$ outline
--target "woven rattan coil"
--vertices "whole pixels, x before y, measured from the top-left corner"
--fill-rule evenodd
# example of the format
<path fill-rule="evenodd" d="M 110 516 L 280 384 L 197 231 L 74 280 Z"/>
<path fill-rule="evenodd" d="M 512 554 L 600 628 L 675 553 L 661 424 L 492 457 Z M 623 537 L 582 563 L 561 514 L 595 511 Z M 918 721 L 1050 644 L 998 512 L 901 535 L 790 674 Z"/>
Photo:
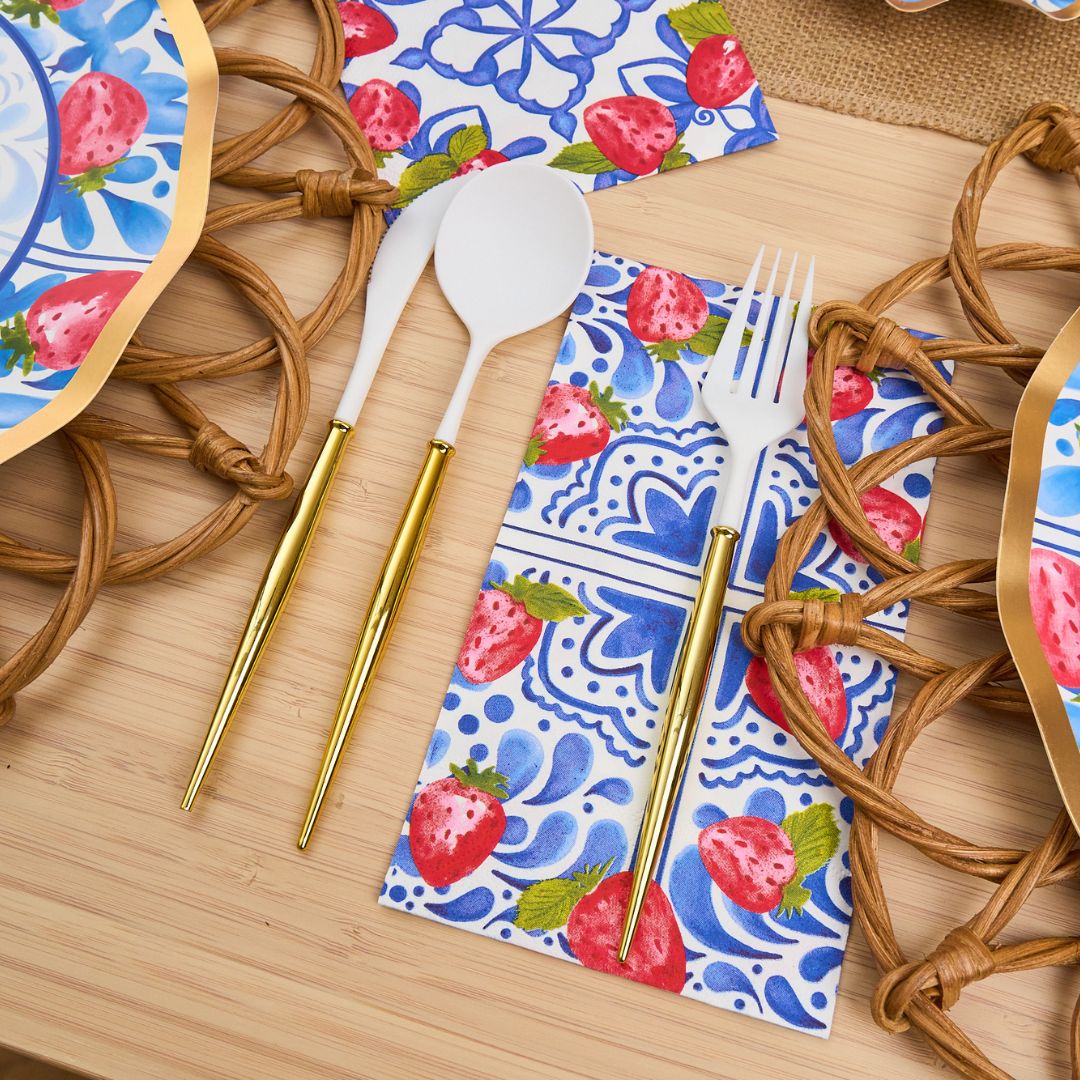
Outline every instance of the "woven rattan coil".
<path fill-rule="evenodd" d="M 111 379 L 129 384 L 132 395 L 153 394 L 180 425 L 172 430 L 156 430 L 86 413 L 63 432 L 82 476 L 85 490 L 80 545 L 75 554 L 29 546 L 0 533 L 0 568 L 58 582 L 64 590 L 47 622 L 0 666 L 0 725 L 13 716 L 15 694 L 40 675 L 64 648 L 104 585 L 147 580 L 204 556 L 237 534 L 264 501 L 288 498 L 293 482 L 284 469 L 306 419 L 311 392 L 306 356 L 351 306 L 363 284 L 383 228 L 383 212 L 397 193 L 376 175 L 372 151 L 353 120 L 337 86 L 345 54 L 342 31 L 334 0 L 312 0 L 320 34 L 309 74 L 271 57 L 230 48 L 215 49 L 220 76 L 242 77 L 289 93 L 295 100 L 259 126 L 215 143 L 211 177 L 219 183 L 252 191 L 257 197 L 209 211 L 192 258 L 214 269 L 271 328 L 271 335 L 226 352 L 185 355 L 156 349 L 136 335 L 117 365 Z M 236 489 L 210 513 L 168 541 L 116 551 L 118 509 L 106 448 L 112 443 L 150 456 L 188 461 L 193 469 L 221 478 Z M 351 217 L 351 230 L 339 273 L 321 301 L 303 316 L 294 315 L 278 286 L 263 270 L 220 239 L 221 233 L 241 227 L 288 220 L 330 216 Z M 228 378 L 272 366 L 279 370 L 276 399 L 262 452 L 256 452 L 221 428 L 180 388 L 180 383 Z M 340 141 L 344 160 L 341 171 L 266 172 L 251 163 L 293 136 L 316 118 Z M 259 0 L 216 0 L 200 9 L 208 31 L 255 5 Z"/>
<path fill-rule="evenodd" d="M 1000 170 L 1022 154 L 1049 170 L 1080 175 L 1080 117 L 1064 106 L 1048 104 L 1031 109 L 1016 129 L 990 146 L 968 179 L 953 219 L 952 242 L 946 255 L 912 265 L 856 302 L 828 302 L 816 309 L 811 334 L 817 351 L 807 392 L 807 432 L 820 477 L 821 496 L 781 540 L 762 603 L 748 613 L 742 633 L 750 650 L 764 655 L 791 728 L 829 777 L 855 804 L 850 856 L 855 910 L 882 975 L 871 1005 L 876 1022 L 892 1033 L 914 1028 L 944 1061 L 968 1077 L 1009 1080 L 947 1015 L 967 985 L 983 979 L 1044 966 L 1080 962 L 1080 939 L 1056 936 L 1001 945 L 997 939 L 1036 889 L 1080 876 L 1076 833 L 1063 809 L 1043 841 L 1031 851 L 981 847 L 925 820 L 893 793 L 910 746 L 928 726 L 964 699 L 1000 710 L 1031 715 L 1009 653 L 999 651 L 953 668 L 868 625 L 866 620 L 899 600 L 934 605 L 958 617 L 997 622 L 994 594 L 971 586 L 994 582 L 995 560 L 959 560 L 924 569 L 892 551 L 870 527 L 857 498 L 915 460 L 984 454 L 1003 474 L 1007 471 L 1011 431 L 991 426 L 933 365 L 938 360 L 994 367 L 1025 384 L 1043 352 L 1018 342 L 1001 320 L 984 282 L 985 271 L 1060 269 L 1080 273 L 1080 249 L 1017 242 L 979 249 L 976 239 L 982 205 Z M 908 705 L 893 717 L 879 748 L 862 771 L 832 743 L 801 689 L 793 659 L 794 652 L 825 644 L 860 645 L 923 683 Z M 849 468 L 842 462 L 829 419 L 834 371 L 841 364 L 862 368 L 902 366 L 912 371 L 946 416 L 943 429 L 869 456 Z M 925 958 L 909 960 L 897 940 L 880 871 L 877 839 L 882 828 L 945 868 L 997 883 L 989 901 L 973 918 L 951 930 Z M 864 593 L 842 596 L 839 604 L 789 599 L 795 574 L 830 517 L 841 524 L 884 579 Z M 973 334 L 971 340 L 921 340 L 899 328 L 885 313 L 904 298 L 944 280 L 952 284 Z M 1080 1076 L 1080 1005 L 1069 1030 L 1073 1077 Z"/>

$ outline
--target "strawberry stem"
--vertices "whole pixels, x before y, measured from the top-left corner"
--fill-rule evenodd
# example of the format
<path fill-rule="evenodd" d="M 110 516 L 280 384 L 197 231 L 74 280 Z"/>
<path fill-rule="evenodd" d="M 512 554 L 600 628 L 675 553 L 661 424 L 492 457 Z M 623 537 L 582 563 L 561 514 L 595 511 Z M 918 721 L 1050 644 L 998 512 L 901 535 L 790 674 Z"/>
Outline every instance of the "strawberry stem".
<path fill-rule="evenodd" d="M 66 191 L 81 197 L 89 193 L 98 191 L 104 188 L 106 184 L 106 177 L 115 171 L 117 162 L 108 165 L 87 169 L 83 173 L 64 179 L 63 184 Z"/>
<path fill-rule="evenodd" d="M 538 436 L 530 439 L 525 453 L 523 459 L 523 463 L 527 466 L 533 466 L 538 463 L 545 452 L 543 440 Z"/>
<path fill-rule="evenodd" d="M 43 0 L 3 0 L 0 4 L 0 12 L 14 20 L 28 15 L 31 28 L 39 29 L 42 17 L 55 24 L 59 24 L 59 15 L 51 5 Z"/>
<path fill-rule="evenodd" d="M 492 767 L 482 770 L 474 759 L 468 758 L 464 768 L 455 764 L 450 765 L 451 773 L 463 787 L 474 788 L 502 800 L 509 798 L 509 792 L 505 786 L 508 782 L 508 777 L 498 772 Z"/>
<path fill-rule="evenodd" d="M 4 374 L 12 372 L 16 363 L 21 363 L 23 375 L 28 375 L 33 368 L 36 350 L 28 332 L 24 312 L 16 312 L 10 324 L 0 324 L 0 349 L 11 352 L 4 362 Z"/>
<path fill-rule="evenodd" d="M 593 380 L 589 385 L 589 393 L 594 404 L 602 413 L 613 431 L 618 433 L 629 418 L 624 402 L 613 400 L 614 390 L 612 386 L 601 392 L 599 385 Z"/>

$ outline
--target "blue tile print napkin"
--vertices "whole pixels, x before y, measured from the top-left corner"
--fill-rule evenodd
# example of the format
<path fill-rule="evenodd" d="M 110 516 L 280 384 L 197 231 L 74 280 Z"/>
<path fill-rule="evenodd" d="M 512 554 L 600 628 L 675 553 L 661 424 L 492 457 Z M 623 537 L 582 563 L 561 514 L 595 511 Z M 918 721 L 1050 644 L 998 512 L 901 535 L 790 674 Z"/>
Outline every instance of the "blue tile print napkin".
<path fill-rule="evenodd" d="M 341 81 L 352 111 L 376 151 L 383 176 L 399 187 L 406 201 L 453 175 L 516 157 L 565 168 L 583 190 L 594 190 L 773 141 L 777 135 L 753 71 L 720 4 L 711 0 L 681 3 L 676 0 L 338 0 L 348 54 Z"/>
<path fill-rule="evenodd" d="M 508 509 L 449 688 L 382 892 L 380 903 L 568 960 L 612 970 L 611 940 L 621 923 L 615 898 L 630 868 L 677 645 L 696 589 L 718 491 L 724 482 L 726 446 L 699 401 L 700 377 L 739 290 L 599 253 L 572 314 L 541 409 Z M 823 1036 L 829 1032 L 851 909 L 846 843 L 852 807 L 779 724 L 760 659 L 752 664 L 739 635 L 740 616 L 759 600 L 778 538 L 817 495 L 814 465 L 802 429 L 770 446 L 757 473 L 727 599 L 711 684 L 661 866 L 639 979 L 699 1000 Z M 860 765 L 873 752 L 888 720 L 896 672 L 875 655 L 855 648 L 820 648 L 800 655 L 819 711 L 848 754 Z M 875 380 L 841 368 L 832 407 L 838 441 L 846 461 L 938 428 L 941 414 L 908 374 L 890 369 Z M 795 582 L 798 589 L 866 590 L 875 573 L 824 531 Z M 917 540 L 930 493 L 933 463 L 921 461 L 872 496 L 903 526 L 898 543 Z M 874 625 L 900 636 L 908 613 L 899 606 L 882 612 Z M 748 852 L 771 860 L 773 879 L 746 862 Z"/>

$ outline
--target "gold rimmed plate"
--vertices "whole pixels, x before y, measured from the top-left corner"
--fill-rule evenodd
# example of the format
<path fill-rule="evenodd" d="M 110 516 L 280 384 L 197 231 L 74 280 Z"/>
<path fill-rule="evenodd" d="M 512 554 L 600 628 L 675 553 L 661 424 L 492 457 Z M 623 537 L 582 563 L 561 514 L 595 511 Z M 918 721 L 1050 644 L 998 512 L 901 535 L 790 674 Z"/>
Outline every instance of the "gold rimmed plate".
<path fill-rule="evenodd" d="M 22 0 L 16 5 L 0 5 L 0 253 L 0 462 L 7 460 L 59 428 L 83 410 L 101 388 L 142 317 L 190 253 L 199 236 L 206 209 L 217 87 L 217 64 L 193 0 Z"/>
<path fill-rule="evenodd" d="M 1044 356 L 1025 391 L 1016 415 L 999 553 L 997 590 L 1001 621 L 1011 651 L 1029 697 L 1061 792 L 1075 824 L 1080 822 L 1080 310 L 1068 322 Z"/>

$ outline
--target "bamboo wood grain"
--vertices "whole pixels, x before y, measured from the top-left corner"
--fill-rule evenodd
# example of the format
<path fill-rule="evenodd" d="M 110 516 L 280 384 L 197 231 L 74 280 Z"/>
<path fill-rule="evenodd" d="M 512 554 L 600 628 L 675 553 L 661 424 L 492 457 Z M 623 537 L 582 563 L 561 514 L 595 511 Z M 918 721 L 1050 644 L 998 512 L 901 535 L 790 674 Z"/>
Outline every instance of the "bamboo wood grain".
<path fill-rule="evenodd" d="M 395 639 L 337 785 L 317 850 L 296 852 L 294 836 L 361 613 L 432 426 L 449 396 L 467 341 L 427 272 L 392 342 L 304 576 L 236 730 L 193 818 L 176 805 L 260 571 L 288 508 L 272 506 L 223 551 L 162 581 L 105 593 L 56 665 L 21 696 L 17 718 L 0 732 L 0 1045 L 108 1078 L 453 1077 L 799 1078 L 926 1080 L 942 1075 L 912 1038 L 888 1038 L 868 1018 L 874 971 L 857 926 L 847 956 L 833 1038 L 819 1041 L 376 907 L 376 897 L 561 333 L 556 324 L 503 346 L 481 377 L 458 444 L 459 456 Z M 733 277 L 763 239 L 818 254 L 822 296 L 852 296 L 945 244 L 955 196 L 979 149 L 937 133 L 891 128 L 778 101 L 779 144 L 590 197 L 601 249 L 711 277 Z M 923 738 L 902 781 L 901 794 L 942 826 L 1028 845 L 1047 829 L 1060 803 L 1036 733 L 1021 722 L 965 706 Z M 959 1009 L 967 1029 L 1001 1066 L 1033 1080 L 1064 1075 L 1063 1012 L 1076 996 L 1078 975 L 1057 970 L 967 990 Z M 78 526 L 79 482 L 61 448 L 51 442 L 0 468 L 0 515 L 5 533 L 69 544 Z M 995 554 L 1001 483 L 984 465 L 960 461 L 942 466 L 925 540 L 925 560 Z M 985 885 L 949 879 L 888 839 L 883 841 L 899 932 L 913 953 L 933 944 L 985 895 Z M 1004 178 L 981 232 L 985 244 L 1023 236 L 1077 243 L 1076 188 L 1021 164 Z M 122 504 L 139 510 L 120 521 L 121 543 L 167 535 L 221 493 L 210 479 L 197 491 L 178 467 L 176 489 L 142 478 L 139 458 L 114 457 Z M 169 345 L 219 346 L 217 312 L 232 302 L 199 271 L 186 273 L 152 314 L 146 336 Z M 298 303 L 318 300 L 343 228 L 324 221 L 307 250 L 282 250 L 274 227 L 244 242 Z M 1073 279 L 1003 279 L 1003 314 L 1023 337 L 1047 342 L 1078 302 Z M 324 341 L 315 359 L 312 414 L 291 467 L 302 473 L 314 454 L 354 353 L 360 318 L 355 311 Z M 302 6 L 274 0 L 216 38 L 304 63 L 312 35 Z M 0 650 L 7 650 L 41 622 L 55 594 L 43 584 L 4 576 Z M 1068 887 L 1035 899 L 1019 918 L 1018 932 L 1080 932 L 1080 905 Z M 240 433 L 269 410 L 267 372 L 233 381 L 227 417 Z M 976 653 L 976 643 L 955 640 L 950 623 L 920 611 L 910 635 L 950 659 Z M 965 389 L 987 414 L 1007 422 L 1016 403 L 1003 379 L 970 377 Z M 939 293 L 902 313 L 910 324 L 950 334 L 963 326 Z M 281 102 L 226 83 L 224 114 L 251 120 Z M 32 511 L 43 475 L 58 479 L 47 512 Z M 313 133 L 302 136 L 314 168 L 333 148 Z M 98 411 L 119 412 L 108 387 Z"/>

